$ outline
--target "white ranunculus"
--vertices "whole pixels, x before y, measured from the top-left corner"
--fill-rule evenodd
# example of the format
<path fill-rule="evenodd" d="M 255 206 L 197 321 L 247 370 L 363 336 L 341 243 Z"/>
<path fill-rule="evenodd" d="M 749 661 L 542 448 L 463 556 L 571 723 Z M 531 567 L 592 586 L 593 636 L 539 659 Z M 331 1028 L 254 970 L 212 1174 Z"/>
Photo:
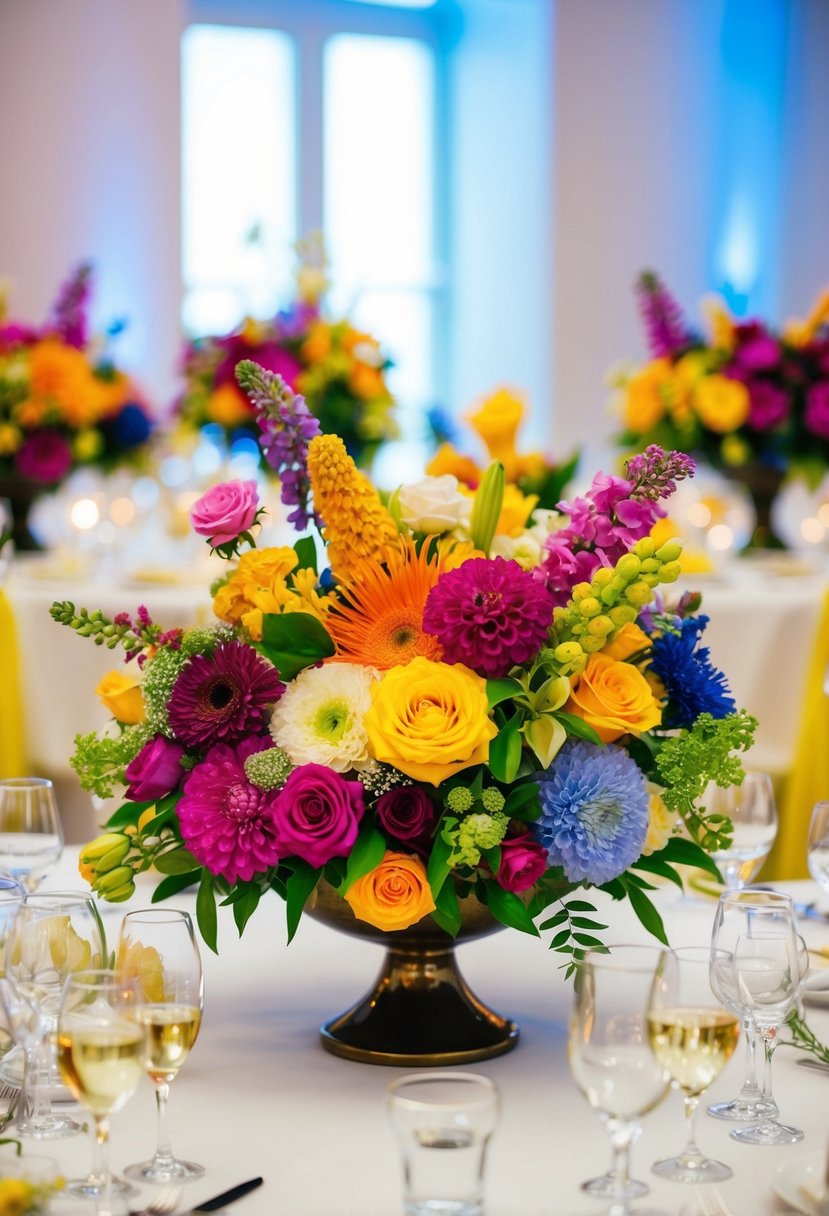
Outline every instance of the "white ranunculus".
<path fill-rule="evenodd" d="M 471 499 L 459 491 L 458 479 L 449 473 L 438 477 L 427 477 L 414 484 L 402 486 L 397 493 L 401 520 L 414 531 L 430 534 L 443 534 L 456 528 L 467 518 L 471 508 Z"/>

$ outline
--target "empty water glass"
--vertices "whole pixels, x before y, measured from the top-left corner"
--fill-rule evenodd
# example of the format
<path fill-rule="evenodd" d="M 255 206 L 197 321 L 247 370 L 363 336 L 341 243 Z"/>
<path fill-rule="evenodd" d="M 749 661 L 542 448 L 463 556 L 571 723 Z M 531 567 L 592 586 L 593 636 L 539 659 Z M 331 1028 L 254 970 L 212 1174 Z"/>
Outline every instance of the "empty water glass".
<path fill-rule="evenodd" d="M 807 851 L 808 868 L 813 878 L 820 886 L 829 895 L 829 801 L 820 801 L 814 806 L 810 823 Z"/>
<path fill-rule="evenodd" d="M 769 773 L 747 772 L 741 784 L 722 788 L 712 783 L 707 789 L 701 801 L 709 814 L 722 815 L 730 819 L 733 828 L 732 841 L 728 847 L 712 855 L 722 874 L 727 890 L 737 890 L 750 883 L 760 870 L 772 847 L 777 833 L 778 821 L 774 792 Z"/>
<path fill-rule="evenodd" d="M 54 868 L 61 856 L 64 840 L 52 782 L 44 778 L 34 777 L 22 777 L 0 780 L 0 870 L 10 874 L 31 892 L 35 891 L 46 875 Z"/>
<path fill-rule="evenodd" d="M 390 1118 L 400 1145 L 404 1178 L 404 1211 L 407 1216 L 484 1216 L 484 1175 L 487 1146 L 498 1119 L 498 1095 L 494 1083 L 486 1077 L 471 1073 L 441 1073 L 418 1073 L 403 1077 L 390 1085 L 388 1103 Z"/>

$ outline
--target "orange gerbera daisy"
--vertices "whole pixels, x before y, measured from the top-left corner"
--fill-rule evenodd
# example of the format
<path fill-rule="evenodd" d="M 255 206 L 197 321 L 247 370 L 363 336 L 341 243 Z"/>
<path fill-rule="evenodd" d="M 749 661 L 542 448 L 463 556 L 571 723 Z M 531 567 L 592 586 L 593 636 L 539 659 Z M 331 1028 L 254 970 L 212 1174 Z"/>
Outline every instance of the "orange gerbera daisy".
<path fill-rule="evenodd" d="M 436 637 L 423 631 L 422 620 L 426 598 L 444 569 L 443 560 L 437 556 L 428 557 L 423 549 L 419 554 L 410 539 L 401 539 L 400 551 L 391 551 L 384 565 L 365 562 L 354 578 L 339 588 L 341 602 L 327 615 L 326 626 L 337 647 L 336 658 L 382 670 L 408 663 L 418 655 L 438 661 L 443 652 Z"/>

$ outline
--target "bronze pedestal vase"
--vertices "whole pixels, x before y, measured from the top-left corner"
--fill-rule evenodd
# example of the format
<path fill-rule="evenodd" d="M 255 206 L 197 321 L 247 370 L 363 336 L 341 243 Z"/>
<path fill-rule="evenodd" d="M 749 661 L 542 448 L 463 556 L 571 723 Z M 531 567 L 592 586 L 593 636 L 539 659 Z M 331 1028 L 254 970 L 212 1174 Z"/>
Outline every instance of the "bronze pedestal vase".
<path fill-rule="evenodd" d="M 14 476 L 0 476 L 0 499 L 7 499 L 10 505 L 12 516 L 11 524 L 13 541 L 17 551 L 36 551 L 43 548 L 29 529 L 29 513 L 36 499 L 44 494 L 44 486 L 31 480 Z"/>
<path fill-rule="evenodd" d="M 775 466 L 755 462 L 744 465 L 726 468 L 722 471 L 728 479 L 744 486 L 751 497 L 756 519 L 754 530 L 746 547 L 746 552 L 766 549 L 781 550 L 787 548 L 786 543 L 775 534 L 772 519 L 772 512 L 776 498 L 780 490 L 785 477 L 785 471 Z"/>
<path fill-rule="evenodd" d="M 511 1050 L 518 1043 L 519 1029 L 514 1022 L 488 1008 L 469 988 L 459 971 L 454 952 L 455 940 L 469 940 L 489 935 L 501 928 L 486 908 L 473 899 L 462 901 L 463 923 L 457 939 L 453 939 L 427 917 L 404 931 L 383 932 L 355 918 L 349 905 L 324 883 L 320 883 L 310 898 L 306 912 L 315 919 L 348 934 L 385 945 L 388 951 L 375 985 L 353 1007 L 322 1025 L 321 1042 L 327 1051 L 354 1061 L 407 1067 L 457 1065 L 491 1058 Z"/>

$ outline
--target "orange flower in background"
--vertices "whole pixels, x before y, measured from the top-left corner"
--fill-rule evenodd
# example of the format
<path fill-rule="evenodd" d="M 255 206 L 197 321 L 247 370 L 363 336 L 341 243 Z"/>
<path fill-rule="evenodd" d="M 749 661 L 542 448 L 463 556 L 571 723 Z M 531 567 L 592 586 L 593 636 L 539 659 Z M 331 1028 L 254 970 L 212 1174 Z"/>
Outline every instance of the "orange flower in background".
<path fill-rule="evenodd" d="M 348 381 L 350 389 L 358 396 L 364 399 L 369 399 L 386 394 L 385 383 L 381 371 L 377 368 L 357 360 L 349 373 Z"/>
<path fill-rule="evenodd" d="M 247 398 L 234 384 L 228 382 L 218 386 L 209 396 L 206 404 L 205 411 L 209 420 L 229 428 L 251 420 L 253 412 Z"/>
<path fill-rule="evenodd" d="M 624 404 L 623 419 L 624 426 L 637 434 L 644 434 L 658 424 L 664 416 L 666 407 L 664 393 L 671 378 L 672 370 L 670 361 L 666 359 L 655 359 L 627 381 Z"/>
<path fill-rule="evenodd" d="M 306 339 L 302 345 L 300 352 L 303 362 L 307 364 L 312 364 L 320 362 L 328 356 L 331 350 L 331 333 L 329 325 L 323 321 L 312 326 Z"/>
<path fill-rule="evenodd" d="M 344 895 L 357 919 L 363 920 L 381 930 L 390 931 L 406 929 L 436 909 L 423 862 L 417 858 L 388 850 L 379 865 L 352 885 Z"/>
<path fill-rule="evenodd" d="M 609 743 L 628 733 L 638 734 L 660 724 L 662 712 L 647 680 L 635 666 L 615 660 L 600 652 L 591 655 L 584 670 L 573 684 L 570 698 L 565 706 L 566 711 L 582 718 L 595 729 L 602 742 Z"/>
<path fill-rule="evenodd" d="M 31 396 L 54 404 L 64 419 L 74 426 L 84 426 L 95 422 L 101 415 L 104 399 L 99 381 L 95 378 L 83 352 L 56 339 L 45 339 L 31 349 L 29 369 Z"/>
<path fill-rule="evenodd" d="M 120 724 L 131 725 L 143 722 L 145 717 L 144 701 L 139 682 L 131 675 L 119 670 L 113 670 L 102 677 L 95 690 L 105 706 Z"/>
<path fill-rule="evenodd" d="M 458 451 L 452 444 L 447 442 L 441 445 L 426 467 L 426 472 L 431 476 L 437 477 L 447 474 L 453 475 L 462 483 L 471 488 L 476 488 L 482 476 L 482 471 L 474 460 Z"/>

